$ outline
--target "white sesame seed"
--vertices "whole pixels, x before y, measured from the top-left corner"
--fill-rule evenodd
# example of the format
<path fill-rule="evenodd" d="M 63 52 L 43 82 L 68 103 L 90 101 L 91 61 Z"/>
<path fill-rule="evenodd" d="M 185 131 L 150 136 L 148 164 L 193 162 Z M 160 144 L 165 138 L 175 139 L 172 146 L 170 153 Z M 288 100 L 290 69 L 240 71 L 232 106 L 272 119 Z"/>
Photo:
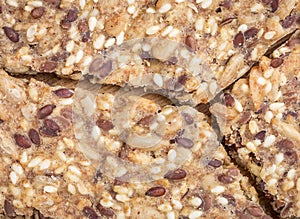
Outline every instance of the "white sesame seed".
<path fill-rule="evenodd" d="M 35 25 L 30 26 L 28 29 L 26 34 L 27 38 L 28 41 L 31 42 L 34 40 L 34 36 L 37 30 L 37 24 L 33 24 Z"/>
<path fill-rule="evenodd" d="M 167 35 L 172 31 L 173 27 L 174 26 L 167 26 L 161 34 L 162 36 L 166 36 Z"/>
<path fill-rule="evenodd" d="M 201 7 L 204 9 L 206 9 L 211 6 L 212 2 L 212 0 L 203 0 L 201 4 Z"/>
<path fill-rule="evenodd" d="M 267 111 L 265 114 L 264 118 L 267 123 L 270 123 L 272 119 L 274 116 L 272 112 L 271 111 Z"/>
<path fill-rule="evenodd" d="M 248 149 L 253 152 L 257 151 L 256 150 L 256 147 L 255 146 L 252 142 L 248 142 L 246 145 L 247 149 Z"/>
<path fill-rule="evenodd" d="M 65 65 L 67 67 L 71 66 L 75 63 L 76 57 L 74 55 L 70 55 L 67 59 Z"/>
<path fill-rule="evenodd" d="M 268 81 L 266 85 L 264 91 L 265 89 L 265 93 L 269 93 L 272 89 L 272 83 Z"/>
<path fill-rule="evenodd" d="M 161 168 L 158 166 L 154 167 L 153 166 L 150 170 L 151 173 L 156 174 L 160 173 L 161 172 Z"/>
<path fill-rule="evenodd" d="M 70 171 L 75 174 L 80 176 L 82 173 L 81 172 L 77 167 L 73 166 L 69 166 L 68 168 L 69 170 Z"/>
<path fill-rule="evenodd" d="M 253 120 L 252 119 L 249 123 L 249 129 L 251 133 L 252 134 L 253 134 L 257 133 L 258 129 L 257 123 Z"/>
<path fill-rule="evenodd" d="M 135 6 L 133 5 L 132 5 L 127 8 L 127 12 L 130 14 L 134 14 L 135 10 Z"/>
<path fill-rule="evenodd" d="M 257 13 L 263 10 L 264 8 L 264 6 L 262 4 L 258 3 L 256 4 L 255 4 L 251 7 L 250 11 L 254 13 Z"/>
<path fill-rule="evenodd" d="M 79 5 L 81 9 L 85 9 L 84 8 L 86 4 L 86 1 L 84 0 L 79 0 Z"/>
<path fill-rule="evenodd" d="M 178 200 L 173 199 L 171 202 L 172 202 L 174 209 L 181 210 L 183 206 L 182 205 L 180 201 Z"/>
<path fill-rule="evenodd" d="M 226 198 L 222 197 L 217 197 L 217 201 L 221 204 L 223 205 L 227 205 L 228 204 L 228 200 Z"/>
<path fill-rule="evenodd" d="M 240 102 L 236 99 L 235 100 L 235 105 L 234 106 L 237 111 L 241 113 L 242 111 L 243 113 L 243 108 Z"/>
<path fill-rule="evenodd" d="M 13 171 L 12 171 L 9 176 L 10 176 L 10 178 L 11 182 L 15 185 L 17 182 L 19 178 L 15 172 Z"/>
<path fill-rule="evenodd" d="M 74 196 L 76 193 L 76 187 L 72 184 L 68 184 L 68 187 L 67 188 L 69 193 L 73 194 Z"/>
<path fill-rule="evenodd" d="M 298 178 L 296 183 L 296 187 L 297 191 L 300 191 L 300 178 Z"/>
<path fill-rule="evenodd" d="M 273 111 L 277 111 L 285 106 L 283 102 L 278 102 L 270 104 L 270 109 Z"/>
<path fill-rule="evenodd" d="M 111 202 L 108 198 L 104 198 L 100 200 L 100 204 L 104 207 L 109 208 L 113 206 L 114 205 L 113 202 Z"/>
<path fill-rule="evenodd" d="M 195 23 L 195 27 L 197 31 L 202 31 L 204 27 L 204 22 L 205 22 L 204 18 L 200 17 L 202 18 L 197 19 Z"/>
<path fill-rule="evenodd" d="M 152 35 L 158 32 L 160 29 L 161 28 L 160 25 L 155 25 L 153 26 L 152 26 L 148 28 L 147 27 L 146 34 L 148 35 Z"/>
<path fill-rule="evenodd" d="M 43 2 L 41 1 L 29 1 L 27 4 L 34 7 L 39 7 L 43 6 Z"/>
<path fill-rule="evenodd" d="M 74 48 L 75 44 L 76 43 L 72 40 L 68 41 L 66 45 L 66 49 L 68 52 L 72 52 Z"/>
<path fill-rule="evenodd" d="M 163 212 L 168 212 L 172 210 L 172 206 L 169 204 L 162 204 L 158 206 L 158 210 L 162 211 Z"/>
<path fill-rule="evenodd" d="M 168 156 L 168 160 L 172 162 L 175 161 L 177 154 L 176 150 L 172 149 L 170 151 L 169 149 Z"/>
<path fill-rule="evenodd" d="M 88 21 L 89 30 L 92 31 L 94 31 L 95 27 L 96 27 L 97 21 L 96 17 L 90 17 Z"/>
<path fill-rule="evenodd" d="M 209 84 L 209 90 L 211 94 L 215 94 L 218 88 L 217 82 L 214 80 Z"/>
<path fill-rule="evenodd" d="M 193 211 L 189 214 L 189 218 L 192 219 L 196 219 L 200 218 L 203 213 L 204 212 L 200 211 L 196 210 L 198 211 Z"/>
<path fill-rule="evenodd" d="M 217 186 L 212 189 L 211 190 L 212 193 L 219 194 L 223 193 L 225 191 L 225 187 L 223 186 Z"/>
<path fill-rule="evenodd" d="M 167 3 L 163 5 L 159 8 L 159 13 L 165 13 L 171 9 L 171 4 L 169 3 Z"/>
<path fill-rule="evenodd" d="M 92 129 L 92 133 L 91 133 L 94 140 L 97 140 L 98 139 L 100 134 L 101 134 L 101 131 L 99 127 L 95 125 Z"/>
<path fill-rule="evenodd" d="M 120 201 L 124 203 L 128 202 L 129 200 L 130 202 L 130 198 L 126 195 L 122 194 L 117 194 L 116 196 L 116 200 Z"/>
<path fill-rule="evenodd" d="M 263 145 L 265 147 L 269 147 L 275 142 L 276 138 L 274 135 L 271 135 L 266 137 L 264 142 Z"/>
<path fill-rule="evenodd" d="M 154 83 L 159 87 L 162 87 L 163 85 L 163 79 L 161 75 L 156 73 L 155 72 L 153 79 Z"/>
<path fill-rule="evenodd" d="M 116 45 L 121 45 L 123 43 L 124 39 L 124 31 L 119 32 L 121 33 L 116 37 Z"/>
<path fill-rule="evenodd" d="M 127 0 L 128 4 L 134 4 L 135 2 L 135 0 Z"/>
<path fill-rule="evenodd" d="M 43 190 L 45 191 L 43 192 L 49 193 L 53 193 L 57 192 L 58 189 L 56 187 L 52 186 L 45 186 Z"/>
<path fill-rule="evenodd" d="M 170 37 L 176 37 L 180 32 L 181 31 L 175 28 L 167 35 Z"/>
<path fill-rule="evenodd" d="M 102 49 L 105 41 L 105 36 L 102 34 L 100 34 L 93 42 L 93 47 L 96 49 Z"/>
<path fill-rule="evenodd" d="M 175 219 L 175 213 L 173 212 L 168 212 L 167 215 L 167 219 Z"/>
<path fill-rule="evenodd" d="M 268 40 L 272 39 L 275 35 L 277 33 L 274 31 L 270 31 L 266 33 L 265 32 L 264 37 L 267 41 Z"/>
<path fill-rule="evenodd" d="M 80 194 L 85 195 L 89 194 L 89 192 L 85 185 L 81 182 L 79 183 L 77 183 L 77 189 Z"/>
<path fill-rule="evenodd" d="M 296 170 L 294 169 L 290 169 L 288 172 L 287 177 L 288 179 L 293 180 L 295 176 L 296 172 Z"/>
<path fill-rule="evenodd" d="M 191 198 L 190 202 L 192 206 L 197 208 L 198 207 L 202 204 L 202 200 L 198 197 L 196 197 L 192 199 Z"/>
<path fill-rule="evenodd" d="M 11 6 L 14 7 L 18 7 L 19 6 L 17 1 L 15 0 L 6 0 L 6 3 Z"/>
<path fill-rule="evenodd" d="M 51 164 L 51 161 L 47 159 L 43 161 L 39 164 L 40 168 L 38 169 L 43 170 L 44 170 L 49 168 Z"/>
<path fill-rule="evenodd" d="M 279 153 L 275 155 L 275 162 L 277 165 L 281 163 L 284 159 L 284 154 L 283 153 Z"/>
<path fill-rule="evenodd" d="M 22 166 L 17 163 L 13 163 L 11 167 L 13 171 L 20 175 L 22 175 L 24 171 L 22 167 Z"/>
<path fill-rule="evenodd" d="M 241 31 L 241 32 L 245 32 L 248 28 L 249 27 L 245 24 L 241 24 L 238 28 L 238 32 Z"/>
<path fill-rule="evenodd" d="M 148 8 L 146 11 L 146 13 L 152 14 L 156 13 L 155 9 L 153 8 Z"/>
<path fill-rule="evenodd" d="M 106 48 L 110 47 L 114 45 L 116 40 L 115 38 L 111 38 L 109 39 L 108 39 L 104 45 L 105 49 Z"/>
<path fill-rule="evenodd" d="M 79 49 L 81 50 L 78 50 L 76 55 L 75 62 L 75 63 L 79 63 L 83 57 L 84 55 L 84 54 L 83 50 Z"/>
<path fill-rule="evenodd" d="M 266 79 L 262 77 L 259 77 L 257 80 L 257 82 L 258 84 L 263 86 L 264 85 L 266 84 Z"/>
<path fill-rule="evenodd" d="M 28 167 L 30 168 L 35 167 L 43 160 L 39 157 L 37 157 L 33 159 L 29 162 Z"/>

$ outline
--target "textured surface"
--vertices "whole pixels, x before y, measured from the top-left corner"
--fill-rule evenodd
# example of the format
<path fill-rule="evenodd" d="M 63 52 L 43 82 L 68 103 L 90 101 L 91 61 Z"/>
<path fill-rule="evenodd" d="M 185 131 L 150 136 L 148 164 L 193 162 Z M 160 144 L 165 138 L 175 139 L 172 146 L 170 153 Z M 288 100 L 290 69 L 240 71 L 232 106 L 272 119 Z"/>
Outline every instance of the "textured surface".
<path fill-rule="evenodd" d="M 190 157 L 181 168 L 174 172 L 168 172 L 163 178 L 149 182 L 133 183 L 127 182 L 126 176 L 121 176 L 116 179 L 107 177 L 107 173 L 96 172 L 92 160 L 87 160 L 78 149 L 78 141 L 74 138 L 73 125 L 70 116 L 70 105 L 73 99 L 71 92 L 60 87 L 51 87 L 35 80 L 26 81 L 12 78 L 1 71 L 1 131 L 0 135 L 1 143 L 1 169 L 2 177 L 0 183 L 1 194 L 0 199 L 1 210 L 9 216 L 17 214 L 31 215 L 35 208 L 43 215 L 58 218 L 93 218 L 109 216 L 116 218 L 176 218 L 180 216 L 192 218 L 239 218 L 243 216 L 248 217 L 267 218 L 257 203 L 257 197 L 254 188 L 249 185 L 246 178 L 241 175 L 237 167 L 231 164 L 222 146 L 210 155 L 210 159 L 204 162 L 200 158 L 207 145 L 211 148 L 218 145 L 213 132 L 205 120 L 205 116 L 191 109 L 192 117 L 187 120 L 189 124 L 193 122 L 199 128 L 199 140 L 189 149 L 183 150 L 187 145 L 177 140 L 171 144 L 167 139 L 161 142 L 160 149 L 155 152 L 156 159 L 148 150 L 134 149 L 125 144 L 115 135 L 116 131 L 114 127 L 109 125 L 111 103 L 114 99 L 113 93 L 101 92 L 97 104 L 96 114 L 98 119 L 91 137 L 101 139 L 105 142 L 110 142 L 107 149 L 116 154 L 122 159 L 129 160 L 133 163 L 148 162 L 159 159 L 173 160 L 176 153 L 169 151 L 176 146 L 185 153 L 183 157 Z M 175 107 L 165 106 L 161 110 L 167 121 L 176 115 L 178 111 Z M 180 127 L 180 121 L 171 129 L 167 129 L 166 136 L 176 136 L 176 129 Z M 136 123 L 133 130 L 137 131 L 138 126 L 143 129 L 148 128 L 145 121 Z M 145 107 L 150 101 L 142 98 Z M 177 156 L 183 156 L 177 152 Z"/>
<path fill-rule="evenodd" d="M 300 197 L 299 193 L 300 189 L 299 166 L 299 142 L 300 138 L 299 121 L 299 105 L 300 43 L 300 36 L 298 32 L 283 46 L 274 51 L 271 58 L 263 57 L 260 61 L 259 66 L 253 68 L 250 73 L 248 79 L 242 79 L 236 82 L 231 90 L 224 94 L 225 105 L 216 104 L 211 107 L 211 112 L 218 117 L 219 123 L 225 135 L 225 142 L 233 153 L 234 157 L 239 164 L 247 169 L 256 177 L 258 186 L 264 191 L 266 197 L 271 201 L 274 208 L 283 218 L 300 216 Z"/>
<path fill-rule="evenodd" d="M 272 44 L 294 30 L 299 24 L 299 7 L 295 7 L 297 0 L 247 1 L 222 0 L 215 1 L 209 0 L 197 1 L 167 0 L 151 1 L 117 0 L 101 2 L 88 0 L 68 1 L 63 0 L 33 1 L 1 0 L 1 15 L 0 24 L 1 28 L 0 43 L 1 52 L 0 59 L 0 65 L 12 73 L 40 72 L 54 72 L 61 76 L 79 79 L 92 62 L 95 55 L 107 48 L 121 44 L 125 41 L 136 38 L 155 37 L 166 38 L 186 45 L 201 56 L 214 73 L 210 77 L 216 79 L 220 87 L 224 88 L 248 71 L 251 65 L 259 59 Z M 116 73 L 105 82 L 108 83 L 125 85 L 128 79 L 122 78 Z M 201 92 L 201 86 L 210 86 L 215 95 L 215 85 L 203 84 L 199 81 L 188 92 L 197 93 Z M 208 97 L 202 96 L 197 102 L 207 102 Z M 164 53 L 165 47 L 160 47 L 160 53 Z M 143 82 L 140 82 L 139 86 L 144 86 Z"/>

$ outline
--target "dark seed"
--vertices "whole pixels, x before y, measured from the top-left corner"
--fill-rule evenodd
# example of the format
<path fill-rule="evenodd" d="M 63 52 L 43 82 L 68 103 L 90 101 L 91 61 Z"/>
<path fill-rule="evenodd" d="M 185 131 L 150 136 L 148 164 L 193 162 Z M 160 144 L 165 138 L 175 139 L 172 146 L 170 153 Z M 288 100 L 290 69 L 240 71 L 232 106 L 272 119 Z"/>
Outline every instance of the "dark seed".
<path fill-rule="evenodd" d="M 177 57 L 173 57 L 175 56 L 171 57 L 167 60 L 167 64 L 171 65 L 175 65 L 178 61 Z"/>
<path fill-rule="evenodd" d="M 84 216 L 88 217 L 90 219 L 98 219 L 98 215 L 97 214 L 94 210 L 94 209 L 88 206 L 84 207 L 82 211 Z"/>
<path fill-rule="evenodd" d="M 67 21 L 69 20 L 63 19 L 60 24 L 60 26 L 64 29 L 70 29 L 71 27 L 71 22 Z"/>
<path fill-rule="evenodd" d="M 156 186 L 158 187 L 153 187 L 148 190 L 145 194 L 147 196 L 154 197 L 158 197 L 163 196 L 166 192 L 165 188 L 161 186 Z"/>
<path fill-rule="evenodd" d="M 246 40 L 250 38 L 252 38 L 256 36 L 259 30 L 257 28 L 253 27 L 251 28 L 246 31 L 245 30 L 244 36 Z"/>
<path fill-rule="evenodd" d="M 225 105 L 228 107 L 233 107 L 235 102 L 234 98 L 228 93 L 225 93 L 224 96 L 225 101 Z"/>
<path fill-rule="evenodd" d="M 289 40 L 287 44 L 287 46 L 292 47 L 298 44 L 300 44 L 300 38 L 296 38 Z"/>
<path fill-rule="evenodd" d="M 109 75 L 112 69 L 112 61 L 110 60 L 108 61 L 101 66 L 98 72 L 100 76 L 101 77 L 105 77 Z"/>
<path fill-rule="evenodd" d="M 272 0 L 262 0 L 263 3 L 267 4 L 271 3 Z"/>
<path fill-rule="evenodd" d="M 225 7 L 226 9 L 230 9 L 230 8 L 232 4 L 231 0 L 225 0 L 219 5 Z"/>
<path fill-rule="evenodd" d="M 91 73 L 95 73 L 99 71 L 101 68 L 103 63 L 103 59 L 101 58 L 96 58 L 91 64 L 89 68 L 89 70 Z"/>
<path fill-rule="evenodd" d="M 297 153 L 293 150 L 290 149 L 288 150 L 284 153 L 285 161 L 290 165 L 296 164 L 298 159 L 298 157 Z"/>
<path fill-rule="evenodd" d="M 102 129 L 104 131 L 108 131 L 112 129 L 113 127 L 114 129 L 114 127 L 113 123 L 108 120 L 102 119 L 98 119 L 96 123 L 98 127 Z"/>
<path fill-rule="evenodd" d="M 279 4 L 279 0 L 272 0 L 271 4 L 272 12 L 275 12 L 278 8 Z"/>
<path fill-rule="evenodd" d="M 58 7 L 60 5 L 61 1 L 62 0 L 44 0 L 49 4 L 50 4 L 55 7 Z"/>
<path fill-rule="evenodd" d="M 230 168 L 227 173 L 227 175 L 236 177 L 237 176 L 239 175 L 239 170 L 236 168 Z"/>
<path fill-rule="evenodd" d="M 266 133 L 266 132 L 267 131 L 263 130 L 259 132 L 254 136 L 254 139 L 257 139 L 261 141 L 264 141 Z"/>
<path fill-rule="evenodd" d="M 82 42 L 88 42 L 90 38 L 90 32 L 88 31 L 82 34 Z"/>
<path fill-rule="evenodd" d="M 78 10 L 76 9 L 73 9 L 69 10 L 66 16 L 66 20 L 69 22 L 73 22 L 77 20 L 78 16 Z"/>
<path fill-rule="evenodd" d="M 211 160 L 208 164 L 208 165 L 213 167 L 216 168 L 221 166 L 222 165 L 222 161 L 215 159 L 213 160 Z"/>
<path fill-rule="evenodd" d="M 4 122 L 1 118 L 0 120 L 0 124 L 2 124 Z"/>
<path fill-rule="evenodd" d="M 49 73 L 54 71 L 57 65 L 55 62 L 47 61 L 46 62 L 42 64 L 39 70 L 41 72 L 45 72 Z"/>
<path fill-rule="evenodd" d="M 218 176 L 218 180 L 223 183 L 225 184 L 229 184 L 233 182 L 234 182 L 234 178 L 231 176 L 224 174 L 222 174 Z"/>
<path fill-rule="evenodd" d="M 286 17 L 282 22 L 282 26 L 283 28 L 287 28 L 291 27 L 296 20 L 296 17 L 294 15 L 290 15 Z"/>
<path fill-rule="evenodd" d="M 52 114 L 53 110 L 57 107 L 53 104 L 48 104 L 50 105 L 47 105 L 43 107 L 40 109 L 39 109 L 38 113 L 38 117 L 39 119 L 43 119 Z"/>
<path fill-rule="evenodd" d="M 292 216 L 289 214 L 291 214 L 290 210 L 293 204 L 290 202 L 291 203 L 286 203 L 284 207 L 281 211 L 280 214 L 281 218 L 287 218 L 288 216 Z"/>
<path fill-rule="evenodd" d="M 16 144 L 22 148 L 30 148 L 31 145 L 31 141 L 30 140 L 27 136 L 19 134 L 15 134 L 14 137 Z"/>
<path fill-rule="evenodd" d="M 40 137 L 38 132 L 34 129 L 30 129 L 29 132 L 29 137 L 32 142 L 36 145 L 39 146 L 40 144 Z"/>
<path fill-rule="evenodd" d="M 246 209 L 250 215 L 254 216 L 255 217 L 260 217 L 264 214 L 263 213 L 262 209 L 256 206 L 251 206 Z"/>
<path fill-rule="evenodd" d="M 144 51 L 143 50 L 140 54 L 141 59 L 146 60 L 150 60 L 152 58 L 149 52 Z"/>
<path fill-rule="evenodd" d="M 187 174 L 185 170 L 181 169 L 175 169 L 177 170 L 170 171 L 166 174 L 165 174 L 164 178 L 171 180 L 179 180 L 185 178 Z"/>
<path fill-rule="evenodd" d="M 60 128 L 56 122 L 50 119 L 45 119 L 44 122 L 44 126 L 40 128 L 40 133 L 44 135 L 49 137 L 53 137 L 57 136 L 59 131 L 60 131 Z"/>
<path fill-rule="evenodd" d="M 147 127 L 152 124 L 155 120 L 155 118 L 151 115 L 147 115 L 149 116 L 146 116 L 137 122 L 138 125 L 145 126 Z"/>
<path fill-rule="evenodd" d="M 45 7 L 38 7 L 34 8 L 31 12 L 31 16 L 35 19 L 39 19 L 38 18 L 42 17 L 45 12 Z"/>
<path fill-rule="evenodd" d="M 268 107 L 269 106 L 265 103 L 263 103 L 260 107 L 258 111 L 254 113 L 258 114 L 262 114 L 266 112 Z"/>
<path fill-rule="evenodd" d="M 128 157 L 128 151 L 126 146 L 122 146 L 120 150 L 119 149 L 118 157 L 124 160 L 125 159 Z"/>
<path fill-rule="evenodd" d="M 63 117 L 61 116 L 57 116 L 52 118 L 58 125 L 61 129 L 66 129 L 71 125 L 69 121 Z"/>
<path fill-rule="evenodd" d="M 251 117 L 251 113 L 247 111 L 242 114 L 237 122 L 237 123 L 241 124 L 245 124 L 249 121 Z"/>
<path fill-rule="evenodd" d="M 279 58 L 276 58 L 272 59 L 272 60 L 270 64 L 270 66 L 274 68 L 278 68 L 283 62 L 283 59 Z"/>
<path fill-rule="evenodd" d="M 207 195 L 202 198 L 202 203 L 200 207 L 202 209 L 204 210 L 202 211 L 207 211 L 211 208 L 213 200 L 212 199 L 209 195 Z"/>
<path fill-rule="evenodd" d="M 221 21 L 220 26 L 223 26 L 230 23 L 235 19 L 237 18 L 232 17 L 228 17 L 230 18 L 227 18 Z"/>
<path fill-rule="evenodd" d="M 233 205 L 231 206 L 236 206 L 236 202 L 235 198 L 231 195 L 226 194 L 222 194 L 224 195 L 222 196 L 228 200 L 228 204 Z"/>
<path fill-rule="evenodd" d="M 233 43 L 235 48 L 243 46 L 244 42 L 244 36 L 242 32 L 240 32 L 242 31 L 238 32 L 234 38 Z"/>
<path fill-rule="evenodd" d="M 72 109 L 70 108 L 62 108 L 60 113 L 63 117 L 67 119 L 72 120 L 73 112 L 72 114 Z"/>
<path fill-rule="evenodd" d="M 99 204 L 96 206 L 101 215 L 108 217 L 113 217 L 115 215 L 114 212 L 112 208 L 106 208 L 104 207 L 100 204 Z"/>
<path fill-rule="evenodd" d="M 72 97 L 74 93 L 70 90 L 66 88 L 63 88 L 59 89 L 53 92 L 59 97 L 64 98 L 68 98 Z"/>
<path fill-rule="evenodd" d="M 190 114 L 186 113 L 182 113 L 182 115 L 186 123 L 189 125 L 194 123 L 194 119 L 193 118 Z"/>
<path fill-rule="evenodd" d="M 7 27 L 3 27 L 4 32 L 6 36 L 7 36 L 10 41 L 14 42 L 18 42 L 19 40 L 19 35 L 13 28 Z"/>
<path fill-rule="evenodd" d="M 85 20 L 81 20 L 79 21 L 77 26 L 80 33 L 83 33 L 88 31 L 89 30 L 88 26 L 88 22 Z"/>
<path fill-rule="evenodd" d="M 15 211 L 14 208 L 14 207 L 9 201 L 5 200 L 4 203 L 4 207 L 5 215 L 11 218 L 15 218 L 17 216 Z"/>
<path fill-rule="evenodd" d="M 178 77 L 178 83 L 182 84 L 180 85 L 185 85 L 186 81 L 187 83 L 188 77 L 186 75 L 182 75 Z"/>
<path fill-rule="evenodd" d="M 190 36 L 187 36 L 185 40 L 185 44 L 193 50 L 191 51 L 195 51 L 196 49 L 196 40 L 193 38 L 195 37 L 193 37 L 189 35 Z"/>
<path fill-rule="evenodd" d="M 276 147 L 278 147 L 280 149 L 285 149 L 283 150 L 287 149 L 291 149 L 294 148 L 294 143 L 291 141 L 287 139 L 283 139 L 285 140 L 282 140 L 276 143 Z"/>
<path fill-rule="evenodd" d="M 182 137 L 180 138 L 176 138 L 176 143 L 180 146 L 184 147 L 185 148 L 191 148 L 195 145 L 194 144 L 192 140 L 187 138 Z"/>

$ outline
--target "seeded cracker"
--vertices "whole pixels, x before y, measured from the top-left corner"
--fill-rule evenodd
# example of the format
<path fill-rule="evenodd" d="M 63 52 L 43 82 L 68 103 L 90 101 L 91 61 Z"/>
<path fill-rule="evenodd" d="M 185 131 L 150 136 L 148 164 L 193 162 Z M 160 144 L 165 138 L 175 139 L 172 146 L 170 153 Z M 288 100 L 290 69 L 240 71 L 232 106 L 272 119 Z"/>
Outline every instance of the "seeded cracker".
<path fill-rule="evenodd" d="M 257 197 L 254 189 L 248 184 L 247 180 L 229 160 L 223 148 L 218 146 L 214 132 L 206 122 L 205 116 L 189 107 L 178 107 L 168 106 L 162 107 L 160 111 L 150 111 L 160 107 L 146 98 L 140 98 L 137 104 L 144 103 L 145 109 L 137 115 L 143 115 L 142 118 L 135 117 L 133 129 L 135 133 L 141 133 L 149 129 L 149 125 L 156 121 L 149 118 L 160 115 L 159 121 L 164 122 L 173 121 L 174 117 L 179 119 L 170 129 L 166 129 L 162 140 L 157 150 L 141 150 L 137 144 L 135 150 L 126 144 L 116 135 L 118 131 L 110 117 L 117 93 L 102 92 L 97 95 L 95 114 L 97 118 L 90 137 L 108 143 L 105 148 L 117 157 L 135 164 L 145 163 L 156 160 L 157 164 L 162 164 L 163 159 L 170 164 L 180 156 L 189 157 L 183 165 L 175 170 L 162 173 L 162 177 L 153 181 L 144 181 L 132 183 L 126 174 L 112 179 L 110 173 L 105 171 L 105 166 L 97 170 L 92 159 L 86 160 L 90 151 L 81 151 L 79 145 L 84 143 L 75 139 L 72 127 L 78 125 L 76 118 L 72 116 L 72 109 L 71 105 L 77 96 L 73 90 L 61 87 L 51 87 L 33 79 L 26 81 L 13 78 L 1 71 L 0 140 L 1 149 L 0 182 L 0 212 L 12 217 L 19 215 L 31 216 L 34 209 L 38 210 L 37 215 L 54 218 L 183 218 L 237 218 L 244 217 L 268 218 L 257 203 Z M 189 125 L 185 127 L 197 127 L 198 135 L 192 145 L 183 139 L 190 139 L 188 130 L 179 132 L 182 122 Z M 148 175 L 155 176 L 159 171 L 150 169 Z M 208 160 L 201 159 L 206 155 L 205 149 L 211 153 Z M 177 147 L 186 154 L 174 153 Z M 123 168 L 119 166 L 115 171 Z M 76 131 L 76 135 L 81 133 Z M 208 149 L 213 149 L 213 153 Z"/>
<path fill-rule="evenodd" d="M 264 192 L 266 197 L 270 200 L 275 210 L 279 213 L 282 218 L 296 217 L 300 217 L 300 205 L 299 150 L 300 131 L 299 130 L 299 88 L 300 84 L 299 80 L 300 68 L 300 36 L 298 31 L 287 43 L 274 51 L 270 58 L 266 57 L 262 57 L 258 66 L 254 67 L 250 73 L 249 78 L 241 79 L 234 84 L 233 88 L 224 95 L 225 105 L 217 104 L 211 107 L 211 111 L 218 117 L 220 126 L 225 136 L 225 142 L 238 163 L 246 168 L 255 176 L 259 188 Z"/>
<path fill-rule="evenodd" d="M 244 74 L 266 51 L 275 42 L 295 30 L 299 23 L 299 7 L 296 0 L 247 1 L 220 0 L 214 1 L 210 0 L 194 1 L 176 0 L 142 1 L 126 0 L 95 1 L 85 0 L 68 1 L 62 0 L 30 1 L 8 0 L 1 0 L 0 23 L 1 28 L 0 41 L 1 54 L 0 59 L 0 66 L 13 73 L 54 72 L 60 76 L 79 79 L 94 60 L 95 55 L 107 48 L 115 46 L 132 39 L 148 37 L 156 37 L 168 39 L 185 44 L 201 56 L 211 69 L 214 77 L 222 89 Z M 186 89 L 191 89 L 193 94 L 201 96 L 201 87 L 210 87 L 214 97 L 217 91 L 215 83 L 209 85 L 201 81 Z M 126 81 L 117 74 L 104 83 L 125 85 Z M 196 103 L 209 101 L 210 97 L 195 98 Z M 141 81 L 139 86 L 145 86 Z"/>

